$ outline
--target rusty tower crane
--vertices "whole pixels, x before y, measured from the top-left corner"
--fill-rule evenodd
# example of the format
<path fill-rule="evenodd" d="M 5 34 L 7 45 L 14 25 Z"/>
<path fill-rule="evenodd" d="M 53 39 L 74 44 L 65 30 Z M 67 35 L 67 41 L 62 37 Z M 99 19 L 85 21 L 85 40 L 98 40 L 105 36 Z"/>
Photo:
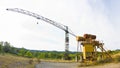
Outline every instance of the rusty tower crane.
<path fill-rule="evenodd" d="M 68 26 L 62 24 L 47 18 L 32 12 L 25 10 L 17 8 L 7 8 L 6 10 L 20 13 L 34 17 L 37 19 L 43 20 L 44 21 L 57 27 L 63 30 L 64 32 L 65 30 L 65 56 L 66 58 L 63 59 L 68 59 L 69 45 L 69 34 L 70 34 L 75 37 L 77 36 L 68 28 Z"/>

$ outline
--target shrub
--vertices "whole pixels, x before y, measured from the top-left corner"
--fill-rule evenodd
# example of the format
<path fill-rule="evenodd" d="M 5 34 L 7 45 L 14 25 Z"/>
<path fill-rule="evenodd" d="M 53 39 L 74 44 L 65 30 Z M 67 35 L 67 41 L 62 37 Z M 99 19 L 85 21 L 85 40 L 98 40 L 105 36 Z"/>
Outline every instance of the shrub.
<path fill-rule="evenodd" d="M 114 58 L 115 63 L 116 62 L 120 62 L 120 55 L 116 55 Z"/>
<path fill-rule="evenodd" d="M 31 59 L 30 61 L 29 59 L 29 64 L 33 64 L 34 61 Z"/>

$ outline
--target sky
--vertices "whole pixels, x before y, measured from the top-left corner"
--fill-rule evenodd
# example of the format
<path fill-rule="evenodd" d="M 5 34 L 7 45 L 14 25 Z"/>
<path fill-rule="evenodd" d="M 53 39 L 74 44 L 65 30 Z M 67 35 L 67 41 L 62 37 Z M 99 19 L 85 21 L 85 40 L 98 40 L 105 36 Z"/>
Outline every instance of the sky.
<path fill-rule="evenodd" d="M 6 8 L 19 8 L 27 10 L 38 14 L 48 18 L 57 22 L 68 26 L 74 33 L 75 34 L 79 36 L 83 36 L 85 33 L 92 34 L 96 35 L 98 40 L 104 43 L 104 45 L 105 49 L 109 50 L 113 50 L 120 49 L 120 38 L 119 40 L 120 34 L 120 30 L 119 32 L 120 26 L 120 18 L 120 0 L 0 0 L 0 41 L 8 41 L 12 46 L 17 47 L 23 47 L 27 49 L 42 50 L 48 50 L 52 51 L 53 50 L 60 51 L 64 51 L 65 49 L 65 32 L 62 30 L 48 23 L 41 20 L 39 20 L 33 17 L 22 14 L 9 11 L 6 11 Z M 76 51 L 77 49 L 77 43 L 76 38 L 70 35 L 70 43 L 69 50 L 72 51 Z M 36 23 L 38 22 L 39 24 Z"/>

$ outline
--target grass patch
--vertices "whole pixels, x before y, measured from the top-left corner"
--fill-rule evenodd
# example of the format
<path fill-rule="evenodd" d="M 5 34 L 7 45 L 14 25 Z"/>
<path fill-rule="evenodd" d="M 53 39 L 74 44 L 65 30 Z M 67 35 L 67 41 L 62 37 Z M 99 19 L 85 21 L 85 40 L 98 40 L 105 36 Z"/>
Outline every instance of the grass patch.
<path fill-rule="evenodd" d="M 0 55 L 0 68 L 34 68 L 34 67 L 37 62 L 37 60 L 35 59 L 28 58 L 20 57 L 15 55 L 7 54 L 3 54 L 5 55 Z"/>
<path fill-rule="evenodd" d="M 118 54 L 117 54 L 113 56 L 114 62 L 120 62 L 120 53 Z"/>
<path fill-rule="evenodd" d="M 112 59 L 107 58 L 105 59 L 101 59 L 97 61 L 93 62 L 89 62 L 81 63 L 77 66 L 80 67 L 84 67 L 89 66 L 102 65 L 110 63 L 120 63 L 120 52 L 112 55 Z"/>

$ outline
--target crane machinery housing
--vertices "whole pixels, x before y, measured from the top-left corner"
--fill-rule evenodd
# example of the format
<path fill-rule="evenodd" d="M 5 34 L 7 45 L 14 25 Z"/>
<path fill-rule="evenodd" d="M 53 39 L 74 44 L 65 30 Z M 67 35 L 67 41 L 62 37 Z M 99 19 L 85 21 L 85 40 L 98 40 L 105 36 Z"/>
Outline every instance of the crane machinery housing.
<path fill-rule="evenodd" d="M 82 49 L 82 58 L 80 58 L 81 60 L 81 62 L 92 61 L 97 61 L 98 57 L 97 49 L 99 48 L 101 51 L 101 55 L 99 56 L 102 60 L 107 58 L 108 59 L 112 59 L 111 55 L 105 50 L 103 46 L 105 44 L 97 40 L 96 39 L 96 35 L 88 34 L 84 34 L 84 36 L 77 36 L 76 40 L 78 41 L 78 47 L 79 45 Z M 82 44 L 79 43 L 80 41 L 81 43 Z M 81 45 L 82 45 L 82 46 L 81 47 Z"/>
<path fill-rule="evenodd" d="M 69 45 L 69 34 L 70 34 L 75 37 L 77 36 L 68 28 L 68 26 L 62 24 L 47 18 L 32 12 L 25 10 L 17 8 L 8 8 L 5 10 L 12 11 L 20 13 L 34 17 L 37 19 L 43 20 L 44 21 L 57 27 L 63 30 L 64 32 L 65 30 L 65 55 L 64 59 L 68 59 Z"/>

